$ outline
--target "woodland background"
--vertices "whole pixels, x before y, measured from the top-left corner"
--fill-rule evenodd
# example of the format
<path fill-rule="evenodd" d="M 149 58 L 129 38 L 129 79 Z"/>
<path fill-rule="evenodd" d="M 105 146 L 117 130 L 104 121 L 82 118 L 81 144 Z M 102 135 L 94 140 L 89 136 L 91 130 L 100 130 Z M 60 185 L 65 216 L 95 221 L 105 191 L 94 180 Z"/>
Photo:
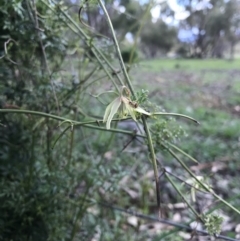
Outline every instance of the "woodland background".
<path fill-rule="evenodd" d="M 132 120 L 114 122 L 108 131 L 102 121 L 106 107 L 116 97 L 112 91 L 126 83 L 113 40 L 112 33 L 103 10 L 98 1 L 0 0 L 0 191 L 0 240 L 8 241 L 33 240 L 117 240 L 121 241 L 142 240 L 210 240 L 218 230 L 223 237 L 218 240 L 240 240 L 240 214 L 229 206 L 223 204 L 209 192 L 204 191 L 181 165 L 178 159 L 182 159 L 190 170 L 219 196 L 238 210 L 240 206 L 239 190 L 240 126 L 240 67 L 239 51 L 240 29 L 239 0 L 208 0 L 146 1 L 125 0 L 103 2 L 110 16 L 126 67 L 133 86 L 137 102 L 148 111 L 179 113 L 193 117 L 200 125 L 180 117 L 160 116 L 148 120 L 157 161 L 159 165 L 162 221 L 157 221 L 157 205 L 154 174 L 148 148 L 149 142 L 139 135 L 144 135 L 143 122 L 139 118 L 138 125 Z M 203 224 L 189 208 L 186 201 L 200 214 L 206 215 Z M 174 181 L 174 185 L 166 178 L 168 174 Z M 127 209 L 142 214 L 127 213 Z M 202 235 L 199 231 L 207 230 L 208 234 Z M 223 220 L 218 228 L 219 217 Z M 194 164 L 193 158 L 199 161 Z M 171 220 L 164 224 L 163 220 Z"/>

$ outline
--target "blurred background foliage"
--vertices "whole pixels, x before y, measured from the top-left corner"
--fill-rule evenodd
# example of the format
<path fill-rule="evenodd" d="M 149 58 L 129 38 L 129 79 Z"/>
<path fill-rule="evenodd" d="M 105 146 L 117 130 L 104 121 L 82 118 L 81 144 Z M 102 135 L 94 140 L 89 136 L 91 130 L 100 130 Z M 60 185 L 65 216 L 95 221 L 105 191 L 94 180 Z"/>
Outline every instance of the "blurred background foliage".
<path fill-rule="evenodd" d="M 48 118 L 27 114 L 0 113 L 0 240 L 147 240 L 187 240 L 191 235 L 155 222 L 151 223 L 99 206 L 98 202 L 115 204 L 127 208 L 133 208 L 145 214 L 155 214 L 157 210 L 151 163 L 147 161 L 147 150 L 142 139 L 95 129 L 91 127 L 76 126 L 72 130 L 69 124 Z M 238 54 L 239 28 L 239 0 L 221 1 L 177 1 L 181 10 L 186 12 L 186 18 L 178 19 L 169 1 L 144 2 L 131 0 L 111 1 L 104 1 L 121 45 L 122 55 L 137 91 L 138 100 L 148 110 L 178 112 L 193 116 L 200 121 L 201 126 L 195 126 L 186 121 L 179 122 L 172 118 L 159 119 L 150 127 L 154 135 L 157 158 L 172 174 L 186 180 L 186 176 L 175 160 L 158 144 L 159 140 L 180 144 L 183 150 L 200 160 L 199 166 L 186 159 L 187 164 L 195 174 L 209 177 L 210 183 L 222 196 L 236 207 L 240 207 L 239 198 L 238 178 L 239 166 L 239 132 L 240 94 L 238 60 L 233 61 L 205 59 L 209 57 L 234 59 Z M 116 75 L 122 75 L 114 49 L 110 30 L 101 9 L 95 1 L 2 0 L 0 7 L 0 109 L 24 109 L 42 112 L 80 121 L 101 120 L 107 105 L 112 99 L 113 94 L 98 95 L 113 88 L 109 75 L 117 79 Z M 175 221 L 186 223 L 193 221 L 194 217 L 185 206 L 176 206 L 183 201 L 164 178 L 161 186 L 164 218 L 169 218 Z M 221 208 L 218 212 L 225 217 L 223 233 L 233 238 L 239 235 L 235 228 L 240 221 L 239 216 L 227 208 Z M 198 202 L 193 204 L 199 212 L 216 208 L 211 197 L 199 195 Z M 115 127 L 131 131 L 138 130 L 134 121 L 117 123 Z M 186 189 L 185 194 L 190 200 L 190 189 Z M 156 59 L 169 56 L 175 59 Z M 180 180 L 179 189 L 183 188 Z M 109 73 L 104 70 L 109 67 Z"/>

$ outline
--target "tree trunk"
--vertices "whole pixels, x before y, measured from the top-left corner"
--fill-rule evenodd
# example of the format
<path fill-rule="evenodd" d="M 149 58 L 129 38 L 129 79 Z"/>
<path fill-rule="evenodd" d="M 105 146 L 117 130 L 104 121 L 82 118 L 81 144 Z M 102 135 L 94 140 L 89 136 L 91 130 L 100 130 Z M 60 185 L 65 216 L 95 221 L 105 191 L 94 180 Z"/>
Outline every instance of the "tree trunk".
<path fill-rule="evenodd" d="M 235 43 L 236 42 L 232 41 L 230 43 L 230 60 L 232 61 L 234 58 L 234 54 L 235 50 L 234 52 Z"/>

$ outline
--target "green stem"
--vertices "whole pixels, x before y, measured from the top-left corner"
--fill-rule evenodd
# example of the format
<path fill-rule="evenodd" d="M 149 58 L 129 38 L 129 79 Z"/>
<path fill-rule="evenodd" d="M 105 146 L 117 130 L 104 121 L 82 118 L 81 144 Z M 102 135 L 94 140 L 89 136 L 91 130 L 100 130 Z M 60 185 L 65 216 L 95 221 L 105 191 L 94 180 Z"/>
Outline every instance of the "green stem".
<path fill-rule="evenodd" d="M 156 113 L 151 113 L 151 115 L 162 115 L 171 116 L 182 117 L 190 120 L 198 124 L 200 124 L 198 121 L 191 117 L 181 114 L 176 113 L 172 113 L 158 112 L 154 112 Z"/>
<path fill-rule="evenodd" d="M 28 110 L 12 109 L 0 109 L 0 113 L 16 113 L 27 114 L 31 114 L 45 117 L 49 117 L 49 118 L 61 121 L 68 121 L 78 123 L 78 122 L 73 121 L 69 120 L 66 118 L 61 117 L 54 115 L 42 112 Z"/>
<path fill-rule="evenodd" d="M 147 139 L 148 143 L 148 147 L 150 154 L 150 158 L 153 166 L 155 179 L 156 184 L 157 202 L 159 210 L 159 217 L 161 216 L 160 211 L 160 185 L 158 175 L 158 171 L 155 153 L 154 149 L 150 132 L 148 127 L 147 122 L 144 116 L 142 116 L 142 119 Z M 111 20 L 107 11 L 102 1 L 103 0 L 98 0 L 99 3 L 103 10 L 112 33 L 113 39 L 115 46 L 119 59 L 121 68 L 122 68 L 125 79 L 128 87 L 133 97 L 136 99 L 136 95 L 135 94 L 129 77 L 124 63 L 122 57 L 119 45 L 116 36 Z"/>
<path fill-rule="evenodd" d="M 114 43 L 118 56 L 120 63 L 121 68 L 122 68 L 125 79 L 130 90 L 132 95 L 135 97 L 132 85 L 126 69 L 126 67 L 122 58 L 121 52 L 120 49 L 116 36 L 111 20 L 108 13 L 102 0 L 98 0 L 99 3 L 102 8 L 103 11 L 107 19 L 107 21 L 109 25 L 110 29 L 112 33 Z"/>
<path fill-rule="evenodd" d="M 68 123 L 70 123 L 68 124 L 74 127 L 77 126 L 83 126 L 87 128 L 105 131 L 117 133 L 132 135 L 134 135 L 138 137 L 146 138 L 146 136 L 139 134 L 135 134 L 134 132 L 122 130 L 120 129 L 106 129 L 105 127 L 101 127 L 93 125 L 90 124 L 102 123 L 104 121 L 102 120 L 96 120 L 83 122 L 79 122 L 69 119 L 46 113 L 42 112 L 33 111 L 27 110 L 7 109 L 0 109 L 0 113 L 10 113 L 29 114 L 36 115 L 44 117 L 47 117 L 60 121 L 64 122 L 59 124 Z M 111 121 L 121 121 L 129 119 L 127 118 L 123 119 L 114 119 Z"/>
<path fill-rule="evenodd" d="M 103 122 L 103 120 L 95 120 L 83 122 L 80 122 L 65 118 L 43 112 L 33 111 L 29 110 L 11 109 L 0 109 L 0 113 L 14 113 L 29 114 L 36 115 L 48 118 L 54 119 L 60 121 L 62 121 L 59 126 L 62 124 L 66 123 L 70 123 L 68 124 L 76 126 L 82 125 L 91 124 L 99 122 Z M 119 121 L 124 120 L 126 119 L 114 119 L 111 121 Z"/>
<path fill-rule="evenodd" d="M 173 180 L 171 178 L 166 172 L 165 175 L 168 180 L 172 185 L 177 192 L 181 197 L 187 205 L 196 216 L 198 218 L 203 222 L 202 218 L 201 220 L 201 215 L 197 213 L 197 212 L 191 205 L 181 192 L 175 184 Z"/>
<path fill-rule="evenodd" d="M 167 142 L 169 143 L 167 144 L 176 150 L 190 159 L 195 162 L 198 163 L 198 161 L 194 158 L 179 148 L 175 145 L 171 143 Z"/>
<path fill-rule="evenodd" d="M 159 212 L 159 218 L 161 217 L 160 206 L 161 201 L 160 194 L 160 184 L 159 179 L 158 170 L 155 153 L 154 148 L 152 141 L 151 135 L 147 124 L 146 118 L 143 116 L 142 115 L 142 119 L 146 135 L 146 136 L 148 142 L 148 146 L 150 154 L 150 158 L 153 166 L 155 180 L 156 186 L 157 201 Z M 160 168 L 162 169 L 161 165 Z"/>
<path fill-rule="evenodd" d="M 32 131 L 31 146 L 30 157 L 29 172 L 29 176 L 28 187 L 30 191 L 31 185 L 33 182 L 34 184 L 33 180 L 34 166 L 35 158 L 35 154 L 34 156 L 35 151 L 34 148 L 36 143 L 35 142 L 35 135 L 34 137 L 35 133 L 33 132 Z"/>
<path fill-rule="evenodd" d="M 215 193 L 215 192 L 206 185 L 199 180 L 191 171 L 179 157 L 170 149 L 162 143 L 160 144 L 177 160 L 181 165 L 189 174 L 192 177 L 196 180 L 196 182 L 200 184 L 204 189 L 210 193 L 216 198 L 227 206 L 234 211 L 239 214 L 240 214 L 240 210 L 239 210 L 234 207 L 229 203 L 216 194 Z"/>
<path fill-rule="evenodd" d="M 52 148 L 53 150 L 58 140 L 65 134 L 68 129 L 70 129 L 71 126 L 69 124 L 69 126 L 65 128 L 62 132 L 54 142 L 52 146 Z"/>
<path fill-rule="evenodd" d="M 47 58 L 47 53 L 46 55 L 45 46 L 44 48 L 43 43 L 40 31 L 39 30 L 39 24 L 37 11 L 36 2 L 35 0 L 32 0 L 32 6 L 33 14 L 35 19 L 32 20 L 34 20 L 33 23 L 35 26 L 35 27 L 39 41 L 39 42 L 41 49 L 43 57 L 44 66 L 47 71 L 49 78 L 51 75 L 51 73 Z M 55 99 L 58 111 L 59 113 L 59 102 L 56 93 L 55 87 L 50 77 L 50 82 L 53 92 L 54 99 Z"/>
<path fill-rule="evenodd" d="M 88 128 L 102 131 L 106 131 L 115 133 L 124 134 L 130 135 L 143 138 L 146 138 L 146 136 L 139 134 L 137 134 L 133 131 L 127 131 L 120 129 L 106 129 L 105 127 L 101 127 L 87 124 L 83 126 L 86 128 Z"/>
<path fill-rule="evenodd" d="M 90 187 L 93 185 L 89 185 L 88 184 L 87 189 L 83 197 L 83 199 L 81 203 L 79 203 L 79 210 L 77 212 L 75 220 L 72 226 L 73 226 L 71 233 L 71 235 L 70 240 L 73 241 L 75 236 L 76 236 L 77 231 L 78 227 L 79 221 L 84 214 L 86 214 L 86 211 L 88 207 L 88 203 L 86 203 L 87 197 L 89 193 Z"/>
<path fill-rule="evenodd" d="M 73 127 L 71 131 L 71 136 L 69 150 L 69 154 L 67 164 L 67 169 L 69 170 L 70 165 L 72 157 L 73 148 L 74 140 L 74 131 L 75 131 Z"/>
<path fill-rule="evenodd" d="M 112 71 L 116 71 L 115 70 L 108 60 L 100 50 L 96 47 L 94 43 L 90 43 L 90 38 L 76 23 L 68 14 L 59 7 L 60 12 L 72 23 L 77 30 L 77 31 L 70 25 L 66 22 L 65 23 L 71 30 L 82 38 L 85 42 L 87 46 L 91 49 L 95 56 L 101 67 L 107 75 L 111 80 L 117 90 L 119 91 L 119 89 L 114 80 L 111 74 L 106 68 L 103 62 L 99 57 L 100 55 L 109 67 L 110 67 Z M 46 6 L 54 12 L 56 11 L 50 6 L 42 0 L 41 0 Z M 117 75 L 121 84 L 123 85 L 123 83 L 119 76 Z M 56 5 L 58 4 L 56 3 L 55 3 Z"/>

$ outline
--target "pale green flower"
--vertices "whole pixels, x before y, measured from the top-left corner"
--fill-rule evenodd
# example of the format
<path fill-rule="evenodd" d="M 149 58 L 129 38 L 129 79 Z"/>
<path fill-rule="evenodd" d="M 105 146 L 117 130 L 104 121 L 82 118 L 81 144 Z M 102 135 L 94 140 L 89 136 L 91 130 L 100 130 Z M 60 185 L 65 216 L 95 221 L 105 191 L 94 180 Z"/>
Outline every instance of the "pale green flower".
<path fill-rule="evenodd" d="M 112 101 L 107 107 L 104 115 L 103 122 L 107 122 L 106 124 L 106 128 L 109 129 L 110 129 L 110 125 L 113 118 L 118 111 L 120 107 L 120 115 L 121 117 L 125 117 L 129 114 L 136 122 L 136 112 L 150 116 L 151 114 L 140 107 L 136 103 L 132 101 L 128 98 L 122 95 Z"/>

